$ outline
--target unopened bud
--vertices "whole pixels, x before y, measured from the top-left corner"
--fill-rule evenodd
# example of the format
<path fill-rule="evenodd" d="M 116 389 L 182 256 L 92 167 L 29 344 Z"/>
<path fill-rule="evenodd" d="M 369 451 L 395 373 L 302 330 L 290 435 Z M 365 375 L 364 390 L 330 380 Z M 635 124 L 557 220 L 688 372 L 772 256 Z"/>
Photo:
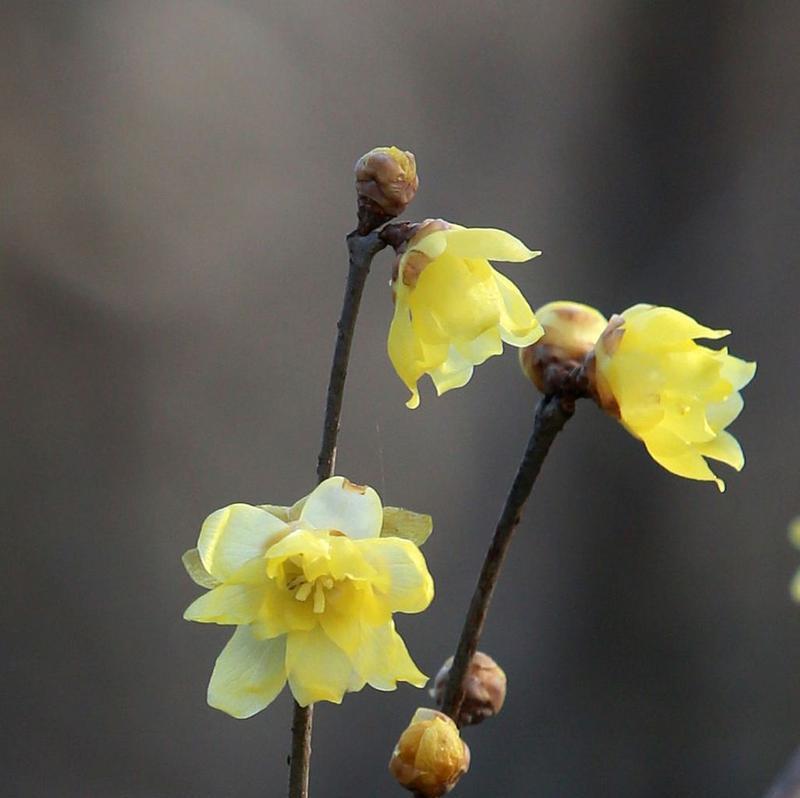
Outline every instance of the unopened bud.
<path fill-rule="evenodd" d="M 520 350 L 520 364 L 523 371 L 543 394 L 561 393 L 566 382 L 584 363 L 608 323 L 602 314 L 591 306 L 569 301 L 556 301 L 544 305 L 535 314 L 545 330 L 544 336 L 534 343 Z"/>
<path fill-rule="evenodd" d="M 469 665 L 463 682 L 464 696 L 459 712 L 458 723 L 460 727 L 477 724 L 499 713 L 505 701 L 507 685 L 507 677 L 502 668 L 487 654 L 479 651 L 474 654 Z M 451 656 L 444 663 L 437 675 L 430 693 L 438 705 L 442 705 L 450 675 L 453 660 Z"/>
<path fill-rule="evenodd" d="M 397 781 L 408 790 L 426 798 L 437 798 L 449 792 L 468 769 L 470 760 L 469 748 L 463 741 L 455 724 L 449 717 L 433 709 L 421 708 L 415 712 L 409 725 L 402 734 L 393 752 L 389 765 L 389 770 Z"/>
<path fill-rule="evenodd" d="M 375 148 L 361 157 L 355 166 L 356 189 L 358 197 L 359 234 L 365 235 L 391 219 L 403 213 L 415 195 L 419 184 L 417 175 L 415 158 L 413 154 L 393 146 Z"/>

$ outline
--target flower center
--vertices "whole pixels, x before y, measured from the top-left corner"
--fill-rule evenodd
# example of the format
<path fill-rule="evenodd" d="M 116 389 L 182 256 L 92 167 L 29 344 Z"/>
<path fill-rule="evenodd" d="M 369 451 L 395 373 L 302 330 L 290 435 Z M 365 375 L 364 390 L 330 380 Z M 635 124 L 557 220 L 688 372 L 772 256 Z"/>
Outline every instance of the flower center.
<path fill-rule="evenodd" d="M 336 581 L 329 575 L 320 576 L 310 580 L 306 578 L 305 574 L 300 564 L 291 560 L 284 565 L 285 589 L 294 594 L 296 600 L 302 602 L 311 601 L 313 612 L 320 615 L 325 611 L 326 603 L 326 591 L 333 589 Z"/>
<path fill-rule="evenodd" d="M 326 603 L 325 592 L 335 587 L 333 578 L 329 576 L 320 577 L 311 581 L 307 581 L 303 575 L 296 577 L 287 584 L 287 589 L 294 592 L 294 598 L 299 601 L 304 602 L 311 598 L 313 602 L 313 613 L 320 614 L 324 612 Z"/>

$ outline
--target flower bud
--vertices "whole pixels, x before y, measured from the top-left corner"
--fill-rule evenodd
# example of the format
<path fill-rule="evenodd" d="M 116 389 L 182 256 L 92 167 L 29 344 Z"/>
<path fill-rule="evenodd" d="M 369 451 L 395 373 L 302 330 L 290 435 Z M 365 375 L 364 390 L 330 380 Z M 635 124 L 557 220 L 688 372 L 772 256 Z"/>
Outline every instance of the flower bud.
<path fill-rule="evenodd" d="M 488 718 L 498 714 L 504 703 L 506 695 L 507 679 L 505 672 L 491 657 L 479 651 L 474 654 L 463 681 L 464 697 L 459 713 L 458 723 L 460 727 L 477 724 Z M 449 657 L 444 663 L 437 675 L 430 693 L 440 707 L 443 702 L 454 657 Z"/>
<path fill-rule="evenodd" d="M 468 769 L 470 760 L 469 749 L 460 736 L 457 726 L 449 717 L 433 709 L 421 708 L 415 712 L 409 725 L 401 735 L 390 759 L 389 770 L 398 782 L 408 790 L 426 798 L 436 798 L 449 792 Z"/>
<path fill-rule="evenodd" d="M 587 305 L 569 301 L 554 301 L 536 311 L 536 316 L 546 332 L 539 340 L 520 351 L 520 364 L 523 371 L 542 393 L 549 394 L 560 392 L 569 376 L 582 365 L 606 327 L 607 321 L 599 311 Z"/>
<path fill-rule="evenodd" d="M 355 166 L 356 189 L 358 197 L 359 234 L 365 235 L 389 220 L 401 214 L 414 197 L 419 184 L 414 154 L 392 146 L 375 148 L 361 157 Z"/>

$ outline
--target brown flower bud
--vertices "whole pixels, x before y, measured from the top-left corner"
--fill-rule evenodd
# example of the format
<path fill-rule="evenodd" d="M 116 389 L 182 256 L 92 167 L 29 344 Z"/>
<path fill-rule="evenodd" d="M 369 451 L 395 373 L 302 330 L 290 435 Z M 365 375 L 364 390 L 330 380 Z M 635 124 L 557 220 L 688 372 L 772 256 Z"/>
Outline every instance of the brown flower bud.
<path fill-rule="evenodd" d="M 607 324 L 605 317 L 598 310 L 586 305 L 569 301 L 557 301 L 546 304 L 535 313 L 545 331 L 545 335 L 533 344 L 519 351 L 520 364 L 523 371 L 543 394 L 560 393 L 579 367 L 584 363 Z"/>
<path fill-rule="evenodd" d="M 420 708 L 415 713 L 396 745 L 389 763 L 389 770 L 397 781 L 408 790 L 426 798 L 437 798 L 449 792 L 468 769 L 470 761 L 470 750 L 463 741 L 455 724 L 449 717 L 433 709 Z"/>
<path fill-rule="evenodd" d="M 464 679 L 464 698 L 459 712 L 458 723 L 460 727 L 477 724 L 499 713 L 505 701 L 507 682 L 506 674 L 492 658 L 483 652 L 477 651 L 471 660 Z M 439 671 L 430 690 L 430 694 L 439 706 L 442 705 L 454 657 L 449 657 Z"/>
<path fill-rule="evenodd" d="M 419 184 L 414 154 L 392 146 L 375 148 L 361 157 L 355 166 L 356 189 L 358 197 L 359 234 L 365 235 L 389 220 L 401 214 L 414 197 Z"/>

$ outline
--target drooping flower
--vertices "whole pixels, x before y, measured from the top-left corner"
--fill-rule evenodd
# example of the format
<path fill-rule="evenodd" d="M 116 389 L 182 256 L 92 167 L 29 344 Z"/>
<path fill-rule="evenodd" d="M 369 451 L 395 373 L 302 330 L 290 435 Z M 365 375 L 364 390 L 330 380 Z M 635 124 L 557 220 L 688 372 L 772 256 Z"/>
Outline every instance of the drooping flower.
<path fill-rule="evenodd" d="M 703 326 L 687 315 L 672 308 L 639 304 L 612 318 L 596 344 L 589 366 L 590 383 L 597 401 L 608 412 L 618 418 L 631 434 L 642 440 L 650 455 L 664 468 L 682 477 L 715 482 L 722 492 L 725 483 L 713 473 L 705 458 L 723 462 L 740 471 L 743 466 L 744 457 L 739 443 L 726 429 L 742 411 L 743 401 L 739 392 L 754 376 L 757 365 L 729 355 L 727 349 L 714 350 L 696 343 L 697 338 L 719 339 L 729 334 L 729 330 L 716 330 Z"/>
<path fill-rule="evenodd" d="M 187 571 L 197 583 L 210 589 L 187 608 L 184 619 L 238 627 L 218 658 L 208 688 L 208 704 L 238 718 L 250 717 L 270 704 L 288 682 L 296 701 L 303 706 L 319 701 L 341 702 L 344 693 L 360 690 L 367 683 L 379 690 L 394 690 L 399 680 L 421 687 L 428 680 L 413 663 L 391 617 L 394 612 L 417 613 L 425 609 L 433 598 L 433 583 L 420 550 L 411 540 L 395 536 L 381 536 L 385 511 L 374 489 L 353 484 L 341 477 L 331 477 L 292 507 L 235 504 L 212 513 L 202 525 L 197 547 L 183 555 Z M 416 516 L 409 525 L 411 538 L 424 539 L 427 516 Z M 411 513 L 386 507 L 393 533 Z"/>
<path fill-rule="evenodd" d="M 465 742 L 461 739 L 458 728 L 451 718 L 439 711 L 427 708 L 419 708 L 397 742 L 389 763 L 389 770 L 398 782 L 408 790 L 426 798 L 439 798 L 451 790 L 470 766 L 470 751 Z"/>
<path fill-rule="evenodd" d="M 528 303 L 515 285 L 491 266 L 489 260 L 524 262 L 542 253 L 529 250 L 520 240 L 501 230 L 485 228 L 465 228 L 440 220 L 428 220 L 420 227 L 399 258 L 392 284 L 396 306 L 388 338 L 388 353 L 395 370 L 412 394 L 406 406 L 416 408 L 419 404 L 418 381 L 425 373 L 431 376 L 438 394 L 465 385 L 472 376 L 474 366 L 502 352 L 503 342 L 519 347 L 526 346 L 539 338 L 543 331 Z"/>

